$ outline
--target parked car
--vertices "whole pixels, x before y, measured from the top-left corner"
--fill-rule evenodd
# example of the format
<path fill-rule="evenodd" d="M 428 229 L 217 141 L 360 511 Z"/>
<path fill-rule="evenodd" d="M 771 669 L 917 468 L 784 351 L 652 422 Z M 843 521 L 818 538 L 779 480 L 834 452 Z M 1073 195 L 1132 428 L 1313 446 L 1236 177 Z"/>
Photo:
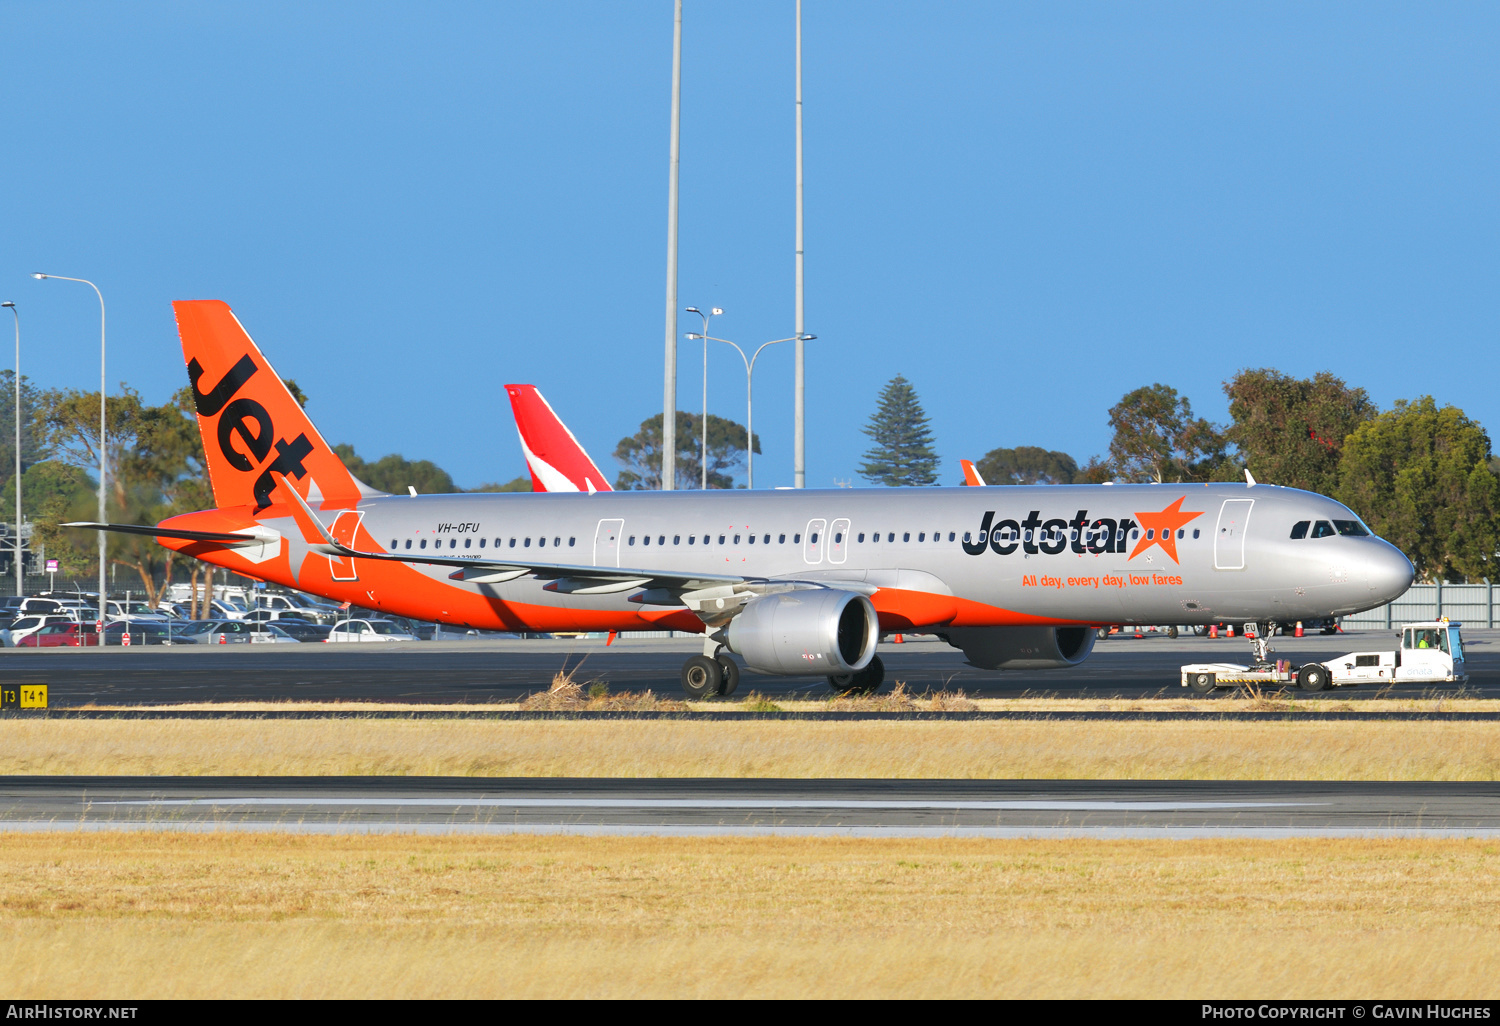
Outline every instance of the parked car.
<path fill-rule="evenodd" d="M 152 608 L 148 603 L 136 601 L 127 602 L 115 600 L 109 600 L 106 606 L 106 615 L 109 620 L 129 619 L 138 620 L 151 620 L 161 622 L 167 620 L 167 614 Z"/>
<path fill-rule="evenodd" d="M 330 626 L 289 619 L 282 619 L 275 622 L 276 627 L 300 642 L 322 642 L 326 640 L 331 630 Z"/>
<path fill-rule="evenodd" d="M 18 618 L 10 624 L 9 629 L 16 644 L 20 645 L 25 638 L 43 627 L 58 624 L 73 624 L 79 622 L 73 616 L 60 613 L 38 615 L 26 615 Z"/>
<path fill-rule="evenodd" d="M 181 629 L 175 624 L 164 619 L 154 620 L 130 620 L 118 619 L 106 625 L 104 632 L 104 646 L 122 646 L 127 629 L 130 635 L 130 645 L 162 645 L 180 641 L 182 637 Z"/>
<path fill-rule="evenodd" d="M 386 619 L 353 619 L 341 621 L 333 627 L 326 640 L 331 643 L 370 643 L 418 641 L 416 636 L 402 629 L 398 624 Z"/>
<path fill-rule="evenodd" d="M 88 647 L 99 646 L 99 637 L 92 625 L 74 621 L 46 624 L 17 642 L 18 647 Z"/>
<path fill-rule="evenodd" d="M 197 645 L 232 644 L 297 643 L 297 639 L 273 624 L 258 624 L 240 620 L 207 620 L 206 625 L 184 636 L 183 642 Z"/>

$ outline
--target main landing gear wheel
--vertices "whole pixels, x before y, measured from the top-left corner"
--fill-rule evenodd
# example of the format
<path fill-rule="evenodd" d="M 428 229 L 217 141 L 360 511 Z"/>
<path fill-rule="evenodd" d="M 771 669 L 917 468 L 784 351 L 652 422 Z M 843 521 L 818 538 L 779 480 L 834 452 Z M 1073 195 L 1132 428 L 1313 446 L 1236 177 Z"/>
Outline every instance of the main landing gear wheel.
<path fill-rule="evenodd" d="M 828 681 L 831 688 L 846 695 L 863 694 L 870 694 L 878 690 L 884 680 L 884 667 L 879 655 L 873 657 L 864 669 L 849 674 L 829 675 Z"/>
<path fill-rule="evenodd" d="M 1316 692 L 1325 688 L 1328 684 L 1329 679 L 1327 671 L 1323 666 L 1316 664 L 1310 664 L 1302 667 L 1298 674 L 1297 682 L 1300 688 L 1307 691 Z"/>
<path fill-rule="evenodd" d="M 692 698 L 705 698 L 718 694 L 724 683 L 724 672 L 722 664 L 718 660 L 702 655 L 690 657 L 685 663 L 681 672 L 681 683 L 685 692 Z"/>
<path fill-rule="evenodd" d="M 718 691 L 719 695 L 726 697 L 731 696 L 737 688 L 740 680 L 740 667 L 726 654 L 721 653 L 715 658 L 720 666 L 722 674 L 722 681 Z"/>
<path fill-rule="evenodd" d="M 1207 694 L 1213 691 L 1216 685 L 1214 674 L 1203 672 L 1190 674 L 1188 680 L 1190 689 L 1199 694 Z"/>

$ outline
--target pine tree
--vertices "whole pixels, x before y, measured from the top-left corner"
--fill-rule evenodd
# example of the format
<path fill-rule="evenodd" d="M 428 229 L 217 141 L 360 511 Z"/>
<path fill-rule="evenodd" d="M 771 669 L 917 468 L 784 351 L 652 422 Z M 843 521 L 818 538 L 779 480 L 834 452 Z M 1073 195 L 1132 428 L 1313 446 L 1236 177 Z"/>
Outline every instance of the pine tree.
<path fill-rule="evenodd" d="M 899 373 L 882 391 L 877 409 L 863 430 L 876 443 L 864 454 L 867 462 L 859 469 L 860 475 L 870 482 L 888 486 L 928 486 L 936 483 L 938 458 L 931 449 L 932 435 L 927 418 L 912 385 Z"/>

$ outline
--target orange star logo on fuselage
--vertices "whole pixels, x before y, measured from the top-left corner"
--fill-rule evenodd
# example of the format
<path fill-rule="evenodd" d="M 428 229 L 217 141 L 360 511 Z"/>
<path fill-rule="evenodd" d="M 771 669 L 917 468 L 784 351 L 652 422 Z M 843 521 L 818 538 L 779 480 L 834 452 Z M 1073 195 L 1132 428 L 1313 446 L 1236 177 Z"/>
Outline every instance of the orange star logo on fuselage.
<path fill-rule="evenodd" d="M 1159 512 L 1136 512 L 1140 528 L 1145 532 L 1135 546 L 1129 558 L 1133 559 L 1146 549 L 1154 545 L 1159 546 L 1175 563 L 1179 562 L 1176 549 L 1177 531 L 1192 520 L 1202 515 L 1202 512 L 1184 512 L 1181 508 L 1186 496 L 1180 498 Z"/>

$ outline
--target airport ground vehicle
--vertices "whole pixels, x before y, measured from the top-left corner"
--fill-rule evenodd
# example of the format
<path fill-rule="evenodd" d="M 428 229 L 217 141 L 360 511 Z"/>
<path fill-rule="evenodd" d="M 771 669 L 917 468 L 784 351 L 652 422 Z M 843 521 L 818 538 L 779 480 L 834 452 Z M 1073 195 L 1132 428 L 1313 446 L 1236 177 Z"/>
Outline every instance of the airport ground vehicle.
<path fill-rule="evenodd" d="M 330 643 L 376 643 L 418 641 L 418 637 L 392 621 L 381 619 L 351 619 L 341 621 L 333 627 L 326 640 Z"/>
<path fill-rule="evenodd" d="M 388 495 L 359 482 L 329 446 L 224 302 L 192 300 L 174 304 L 216 506 L 149 526 L 81 523 L 74 527 L 147 535 L 180 552 L 262 581 L 393 614 L 474 629 L 518 632 L 679 630 L 703 635 L 703 651 L 683 663 L 682 686 L 693 696 L 719 694 L 731 683 L 720 656 L 758 672 L 825 678 L 837 690 L 872 691 L 885 676 L 875 648 L 881 633 L 934 633 L 982 668 L 1024 670 L 1074 667 L 1089 656 L 1099 624 L 1205 624 L 1229 617 L 1246 620 L 1338 615 L 1379 606 L 1404 592 L 1415 574 L 1410 562 L 1335 500 L 1299 490 L 1246 483 L 915 488 Z"/>
<path fill-rule="evenodd" d="M 1398 649 L 1354 652 L 1327 660 L 1294 666 L 1287 661 L 1268 661 L 1271 649 L 1261 631 L 1264 625 L 1244 624 L 1256 658 L 1250 665 L 1223 663 L 1194 663 L 1181 667 L 1181 685 L 1203 694 L 1216 688 L 1252 685 L 1298 686 L 1309 691 L 1371 683 L 1467 683 L 1460 623 L 1441 620 L 1408 623 L 1402 627 Z"/>

